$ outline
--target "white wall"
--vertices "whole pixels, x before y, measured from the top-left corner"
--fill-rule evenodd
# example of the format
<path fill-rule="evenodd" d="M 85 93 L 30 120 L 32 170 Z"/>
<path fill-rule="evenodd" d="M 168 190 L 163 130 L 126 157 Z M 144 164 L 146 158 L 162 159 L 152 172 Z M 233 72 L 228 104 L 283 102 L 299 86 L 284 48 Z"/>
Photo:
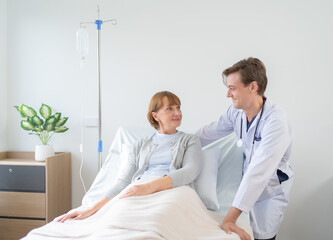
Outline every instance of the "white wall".
<path fill-rule="evenodd" d="M 0 0 L 0 151 L 6 151 L 7 149 L 7 93 L 7 37 L 7 0 Z"/>
<path fill-rule="evenodd" d="M 165 90 L 173 91 L 181 97 L 184 117 L 183 129 L 193 131 L 201 126 L 214 120 L 226 109 L 230 102 L 225 96 L 226 90 L 221 81 L 221 71 L 237 61 L 250 56 L 258 57 L 266 64 L 269 80 L 267 96 L 285 108 L 294 129 L 294 147 L 291 161 L 296 174 L 290 205 L 278 237 L 281 240 L 309 239 L 329 239 L 332 235 L 331 217 L 333 213 L 331 206 L 333 199 L 333 160 L 330 152 L 333 118 L 330 95 L 333 89 L 331 73 L 333 49 L 332 16 L 333 4 L 329 1 L 246 1 L 242 2 L 190 0 L 172 1 L 150 0 L 78 1 L 11 0 L 7 2 L 8 56 L 7 60 L 8 82 L 8 113 L 8 150 L 32 150 L 39 140 L 29 136 L 19 126 L 19 115 L 11 106 L 24 103 L 37 108 L 42 103 L 46 103 L 70 118 L 67 125 L 70 129 L 67 133 L 54 136 L 52 141 L 57 151 L 70 151 L 72 155 L 73 207 L 78 206 L 83 195 L 78 173 L 80 161 L 79 153 L 81 106 L 83 102 L 83 116 L 97 116 L 96 50 L 95 26 L 89 26 L 91 48 L 84 71 L 79 69 L 79 58 L 75 51 L 75 32 L 81 21 L 93 21 L 96 17 L 96 4 L 100 5 L 102 19 L 118 18 L 116 27 L 106 22 L 102 27 L 102 81 L 104 157 L 118 127 L 122 125 L 148 126 L 146 119 L 146 110 L 149 99 L 156 91 Z M 97 172 L 97 129 L 84 129 L 85 164 L 83 173 L 89 186 Z"/>

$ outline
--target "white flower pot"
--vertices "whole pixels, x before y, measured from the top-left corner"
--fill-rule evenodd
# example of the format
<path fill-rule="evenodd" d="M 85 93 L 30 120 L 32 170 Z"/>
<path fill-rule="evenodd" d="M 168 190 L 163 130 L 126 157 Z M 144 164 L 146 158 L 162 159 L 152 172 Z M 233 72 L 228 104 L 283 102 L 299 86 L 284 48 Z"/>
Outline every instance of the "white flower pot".
<path fill-rule="evenodd" d="M 50 156 L 54 156 L 55 155 L 54 150 L 52 145 L 36 145 L 35 150 L 35 160 L 38 161 L 45 161 L 46 158 Z"/>

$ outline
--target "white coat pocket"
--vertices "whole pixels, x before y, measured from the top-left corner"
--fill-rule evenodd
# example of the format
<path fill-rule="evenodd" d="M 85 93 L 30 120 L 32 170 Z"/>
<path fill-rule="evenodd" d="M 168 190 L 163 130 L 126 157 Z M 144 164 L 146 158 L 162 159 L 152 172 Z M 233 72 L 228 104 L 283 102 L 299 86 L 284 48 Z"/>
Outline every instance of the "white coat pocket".
<path fill-rule="evenodd" d="M 259 198 L 258 201 L 262 201 L 277 195 L 282 193 L 283 191 L 282 187 L 279 181 L 279 179 L 276 171 L 273 175 L 270 179 L 267 185 L 262 193 Z"/>

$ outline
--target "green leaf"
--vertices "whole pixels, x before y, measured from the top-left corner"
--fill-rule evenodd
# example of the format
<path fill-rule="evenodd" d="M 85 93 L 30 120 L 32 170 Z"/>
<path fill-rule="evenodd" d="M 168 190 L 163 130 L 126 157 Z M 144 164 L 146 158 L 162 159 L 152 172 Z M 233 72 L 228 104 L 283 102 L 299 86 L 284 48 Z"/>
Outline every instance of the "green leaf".
<path fill-rule="evenodd" d="M 44 129 L 48 132 L 53 131 L 55 127 L 55 123 L 52 123 L 44 125 Z"/>
<path fill-rule="evenodd" d="M 41 115 L 44 119 L 47 119 L 51 116 L 52 112 L 51 108 L 47 105 L 46 104 L 42 104 L 41 109 L 40 107 L 39 111 Z"/>
<path fill-rule="evenodd" d="M 60 126 L 62 127 L 56 128 L 54 132 L 57 133 L 62 133 L 67 131 L 68 129 L 68 128 L 64 126 Z"/>
<path fill-rule="evenodd" d="M 46 120 L 45 123 L 45 124 L 49 124 L 57 122 L 56 121 L 56 120 L 55 116 L 52 116 Z"/>
<path fill-rule="evenodd" d="M 34 131 L 38 132 L 42 132 L 43 130 L 43 129 L 39 127 L 35 127 L 34 130 Z"/>
<path fill-rule="evenodd" d="M 20 112 L 21 116 L 21 117 L 25 118 L 26 117 L 24 113 L 22 112 L 21 111 L 20 107 L 18 106 L 13 106 Z"/>
<path fill-rule="evenodd" d="M 56 122 L 58 122 L 59 121 L 61 117 L 61 113 L 58 112 L 54 114 L 55 118 L 56 118 Z"/>
<path fill-rule="evenodd" d="M 22 120 L 21 123 L 21 127 L 25 130 L 33 130 L 34 128 L 34 127 L 31 123 L 26 120 Z"/>
<path fill-rule="evenodd" d="M 36 111 L 34 109 L 23 104 L 22 105 L 20 111 L 22 113 L 27 117 L 32 117 L 37 115 Z"/>
<path fill-rule="evenodd" d="M 33 125 L 34 127 L 35 125 L 35 124 L 30 116 L 29 118 L 28 116 L 27 121 Z"/>
<path fill-rule="evenodd" d="M 41 126 L 43 124 L 43 120 L 38 117 L 39 116 L 35 116 L 33 117 L 32 118 L 32 122 L 34 125 Z"/>
<path fill-rule="evenodd" d="M 58 127 L 62 126 L 67 122 L 68 118 L 69 117 L 65 117 L 60 120 L 60 121 L 56 123 L 56 127 Z"/>

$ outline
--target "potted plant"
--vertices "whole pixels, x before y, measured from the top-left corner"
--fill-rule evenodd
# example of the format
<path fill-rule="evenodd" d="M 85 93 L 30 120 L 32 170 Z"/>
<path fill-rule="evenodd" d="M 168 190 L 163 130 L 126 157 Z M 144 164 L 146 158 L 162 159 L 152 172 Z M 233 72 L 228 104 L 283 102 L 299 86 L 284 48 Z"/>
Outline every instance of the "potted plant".
<path fill-rule="evenodd" d="M 54 154 L 53 146 L 48 144 L 49 140 L 50 140 L 54 133 L 61 133 L 65 132 L 69 129 L 63 125 L 68 121 L 68 117 L 61 118 L 61 113 L 58 112 L 52 115 L 52 111 L 50 107 L 46 104 L 42 104 L 39 110 L 41 117 L 39 117 L 37 113 L 33 108 L 26 105 L 22 104 L 20 108 L 19 106 L 14 106 L 20 113 L 22 118 L 26 118 L 21 121 L 21 127 L 27 131 L 31 131 L 30 135 L 37 135 L 40 139 L 43 145 L 36 145 L 35 154 L 35 160 L 40 161 L 45 161 L 46 157 L 55 155 Z"/>

